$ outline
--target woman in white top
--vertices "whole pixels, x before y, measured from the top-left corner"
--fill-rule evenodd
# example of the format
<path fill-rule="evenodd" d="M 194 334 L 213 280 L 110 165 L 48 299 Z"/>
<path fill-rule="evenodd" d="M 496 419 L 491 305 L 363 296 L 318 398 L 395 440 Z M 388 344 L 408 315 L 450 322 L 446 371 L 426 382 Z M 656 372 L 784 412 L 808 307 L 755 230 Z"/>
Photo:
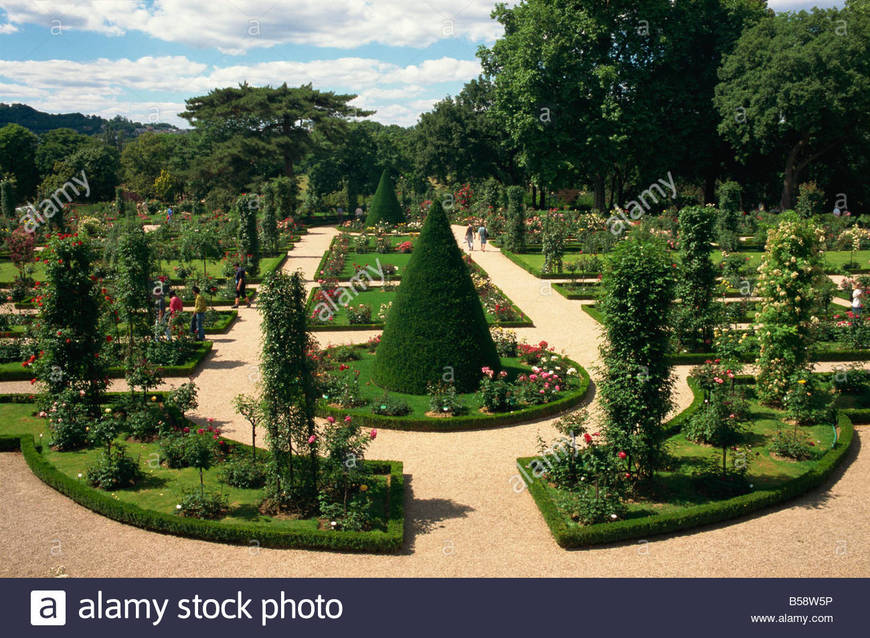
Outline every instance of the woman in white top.
<path fill-rule="evenodd" d="M 853 289 L 852 298 L 852 311 L 855 315 L 860 316 L 862 311 L 863 305 L 861 299 L 863 292 L 860 288 Z"/>

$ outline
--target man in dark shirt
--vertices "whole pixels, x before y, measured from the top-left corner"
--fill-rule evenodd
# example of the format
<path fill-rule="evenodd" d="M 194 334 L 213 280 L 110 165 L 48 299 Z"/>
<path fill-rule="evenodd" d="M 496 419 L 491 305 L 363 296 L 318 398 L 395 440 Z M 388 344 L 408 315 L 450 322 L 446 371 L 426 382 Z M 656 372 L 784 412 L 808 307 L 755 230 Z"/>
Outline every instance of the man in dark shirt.
<path fill-rule="evenodd" d="M 235 302 L 232 308 L 238 308 L 240 299 L 243 299 L 248 308 L 251 305 L 246 293 L 246 273 L 244 267 L 237 263 L 235 265 L 235 285 L 236 295 Z"/>

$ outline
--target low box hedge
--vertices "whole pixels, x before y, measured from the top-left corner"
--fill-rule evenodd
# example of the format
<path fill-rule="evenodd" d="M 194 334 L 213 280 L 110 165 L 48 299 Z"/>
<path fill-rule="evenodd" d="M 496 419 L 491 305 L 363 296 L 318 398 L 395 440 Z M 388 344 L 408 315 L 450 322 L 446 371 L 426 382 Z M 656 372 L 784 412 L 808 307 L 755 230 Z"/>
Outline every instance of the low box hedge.
<path fill-rule="evenodd" d="M 543 481 L 527 472 L 528 465 L 537 457 L 529 457 L 516 459 L 520 473 L 557 543 L 563 548 L 573 548 L 610 543 L 633 539 L 644 539 L 654 536 L 703 526 L 741 517 L 791 500 L 822 484 L 840 464 L 851 445 L 854 432 L 853 424 L 847 415 L 841 412 L 839 418 L 840 435 L 835 445 L 807 472 L 773 489 L 763 490 L 721 501 L 687 508 L 677 512 L 585 526 L 568 523 L 551 499 Z"/>
<path fill-rule="evenodd" d="M 352 414 L 354 421 L 365 427 L 411 431 L 446 432 L 482 429 L 522 423 L 554 416 L 578 406 L 585 400 L 589 390 L 590 380 L 588 372 L 576 362 L 570 361 L 569 365 L 575 367 L 581 380 L 579 388 L 567 396 L 552 402 L 496 415 L 470 414 L 446 418 L 401 416 L 390 416 L 353 412 L 329 406 L 321 401 L 318 405 L 316 415 L 322 417 L 332 416 L 340 419 L 348 414 Z"/>
<path fill-rule="evenodd" d="M 183 364 L 170 366 L 162 366 L 158 368 L 163 377 L 181 377 L 190 376 L 202 362 L 213 347 L 213 343 L 209 341 L 197 342 L 192 358 Z M 12 381 L 31 380 L 34 373 L 27 368 L 22 367 L 20 363 L 0 364 L 0 381 Z M 109 378 L 125 378 L 125 368 L 118 366 L 109 367 Z"/>
<path fill-rule="evenodd" d="M 0 451 L 13 451 L 19 448 L 32 472 L 44 482 L 86 508 L 113 520 L 155 532 L 209 541 L 245 545 L 256 539 L 261 547 L 311 549 L 376 553 L 395 553 L 401 549 L 404 538 L 404 480 L 402 463 L 394 461 L 366 461 L 376 472 L 389 468 L 389 517 L 386 531 L 367 531 L 363 532 L 318 530 L 271 530 L 255 525 L 188 518 L 141 508 L 137 505 L 116 500 L 108 493 L 96 489 L 59 471 L 42 455 L 42 449 L 31 434 L 16 435 L 0 435 Z"/>

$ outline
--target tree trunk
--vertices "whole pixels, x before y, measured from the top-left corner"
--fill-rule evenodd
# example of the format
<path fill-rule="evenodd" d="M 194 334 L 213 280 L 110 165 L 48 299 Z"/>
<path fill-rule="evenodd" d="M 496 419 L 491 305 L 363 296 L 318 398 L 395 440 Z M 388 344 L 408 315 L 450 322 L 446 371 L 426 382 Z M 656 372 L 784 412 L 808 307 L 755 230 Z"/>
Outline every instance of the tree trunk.
<path fill-rule="evenodd" d="M 711 173 L 707 173 L 705 180 L 704 193 L 705 204 L 712 203 L 716 204 L 715 193 L 715 187 L 716 175 Z"/>
<path fill-rule="evenodd" d="M 780 205 L 781 210 L 787 210 L 793 208 L 794 204 L 794 198 L 795 184 L 798 174 L 797 159 L 801 149 L 806 141 L 802 139 L 790 150 L 786 162 Z"/>
<path fill-rule="evenodd" d="M 603 175 L 596 175 L 594 182 L 594 208 L 602 213 L 606 211 L 605 190 L 605 179 Z"/>
<path fill-rule="evenodd" d="M 532 207 L 535 208 L 537 204 L 537 188 L 536 186 L 533 182 L 531 185 L 531 199 Z"/>

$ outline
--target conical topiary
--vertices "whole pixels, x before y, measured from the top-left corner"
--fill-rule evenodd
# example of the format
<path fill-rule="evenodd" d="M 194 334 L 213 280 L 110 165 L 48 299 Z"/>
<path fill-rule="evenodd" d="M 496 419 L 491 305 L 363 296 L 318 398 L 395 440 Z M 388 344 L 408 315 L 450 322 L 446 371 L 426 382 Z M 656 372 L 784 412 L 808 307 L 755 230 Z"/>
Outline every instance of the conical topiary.
<path fill-rule="evenodd" d="M 405 216 L 399 203 L 395 193 L 393 184 L 387 169 L 383 170 L 378 186 L 371 203 L 366 219 L 366 226 L 374 226 L 379 222 L 385 222 L 391 224 L 397 224 L 405 222 Z"/>
<path fill-rule="evenodd" d="M 431 206 L 398 290 L 377 350 L 373 376 L 376 383 L 387 390 L 425 395 L 428 382 L 454 381 L 457 393 L 477 391 L 481 377 L 481 368 L 487 366 L 495 370 L 500 369 L 500 361 L 488 327 L 482 306 L 461 253 L 442 207 L 437 200 Z"/>

